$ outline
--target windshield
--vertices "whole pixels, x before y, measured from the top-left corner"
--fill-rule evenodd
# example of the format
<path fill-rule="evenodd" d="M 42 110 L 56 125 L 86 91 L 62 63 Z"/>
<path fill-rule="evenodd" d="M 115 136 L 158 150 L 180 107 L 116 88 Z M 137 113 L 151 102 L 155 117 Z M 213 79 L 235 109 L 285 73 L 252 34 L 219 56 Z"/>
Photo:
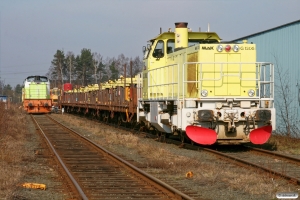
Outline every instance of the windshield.
<path fill-rule="evenodd" d="M 163 40 L 159 40 L 157 43 L 152 55 L 154 58 L 162 58 L 164 55 L 164 44 Z"/>
<path fill-rule="evenodd" d="M 40 82 L 48 82 L 48 78 L 44 76 L 29 76 L 28 78 L 27 76 L 27 81 L 30 82 L 35 82 L 33 81 Z"/>

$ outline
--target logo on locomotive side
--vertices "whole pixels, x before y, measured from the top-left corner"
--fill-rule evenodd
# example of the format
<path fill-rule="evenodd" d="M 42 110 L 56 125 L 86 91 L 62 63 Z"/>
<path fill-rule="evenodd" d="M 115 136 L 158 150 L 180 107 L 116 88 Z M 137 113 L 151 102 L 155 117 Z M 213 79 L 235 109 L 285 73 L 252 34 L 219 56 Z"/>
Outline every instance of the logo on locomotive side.
<path fill-rule="evenodd" d="M 253 47 L 245 47 L 241 46 L 240 49 L 241 50 L 255 50 L 255 48 Z"/>
<path fill-rule="evenodd" d="M 214 47 L 213 46 L 205 47 L 207 46 L 202 46 L 202 50 L 214 50 Z"/>

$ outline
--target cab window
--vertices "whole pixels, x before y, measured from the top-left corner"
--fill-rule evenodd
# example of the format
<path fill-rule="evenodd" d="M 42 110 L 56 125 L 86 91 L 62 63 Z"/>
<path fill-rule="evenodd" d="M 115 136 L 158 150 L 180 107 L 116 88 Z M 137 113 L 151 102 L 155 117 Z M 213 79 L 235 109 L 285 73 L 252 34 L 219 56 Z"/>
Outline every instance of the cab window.
<path fill-rule="evenodd" d="M 157 43 L 152 55 L 153 57 L 158 58 L 162 58 L 164 55 L 164 42 L 161 40 L 160 39 Z"/>
<path fill-rule="evenodd" d="M 173 39 L 169 39 L 167 42 L 167 54 L 173 53 L 175 48 L 175 40 Z"/>
<path fill-rule="evenodd" d="M 46 77 L 41 76 L 40 79 L 40 81 L 45 82 L 49 81 L 48 80 L 48 78 Z"/>

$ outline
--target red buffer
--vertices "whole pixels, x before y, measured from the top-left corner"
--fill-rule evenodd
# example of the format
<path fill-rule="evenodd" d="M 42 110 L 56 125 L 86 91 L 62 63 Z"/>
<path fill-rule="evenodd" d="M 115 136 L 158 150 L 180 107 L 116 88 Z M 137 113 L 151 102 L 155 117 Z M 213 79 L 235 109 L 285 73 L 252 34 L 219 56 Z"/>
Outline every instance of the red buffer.
<path fill-rule="evenodd" d="M 262 144 L 266 143 L 270 136 L 271 136 L 272 130 L 272 126 L 265 126 L 258 128 L 251 131 L 250 134 L 250 141 L 254 144 Z"/>
<path fill-rule="evenodd" d="M 215 131 L 211 129 L 206 128 L 197 126 L 187 126 L 186 129 L 186 133 L 189 138 L 193 141 L 199 144 L 208 145 L 214 144 L 215 143 L 217 139 L 217 135 Z"/>

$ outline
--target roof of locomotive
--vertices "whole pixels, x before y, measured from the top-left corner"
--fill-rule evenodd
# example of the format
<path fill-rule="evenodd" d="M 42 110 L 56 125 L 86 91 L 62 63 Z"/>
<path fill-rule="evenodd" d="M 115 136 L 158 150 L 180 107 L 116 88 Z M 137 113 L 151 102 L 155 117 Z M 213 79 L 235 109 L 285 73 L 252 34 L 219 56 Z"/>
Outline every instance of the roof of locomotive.
<path fill-rule="evenodd" d="M 195 39 L 202 40 L 200 39 L 207 40 L 217 40 L 219 43 L 222 39 L 218 36 L 218 34 L 214 32 L 188 32 L 188 39 Z M 165 39 L 175 39 L 175 32 L 165 32 L 160 34 L 154 38 L 149 40 L 149 42 L 153 42 L 154 40 Z"/>
<path fill-rule="evenodd" d="M 45 76 L 42 76 L 37 75 L 33 76 L 29 76 L 24 80 L 30 82 L 36 81 L 43 82 L 47 82 L 48 80 L 49 79 Z"/>

